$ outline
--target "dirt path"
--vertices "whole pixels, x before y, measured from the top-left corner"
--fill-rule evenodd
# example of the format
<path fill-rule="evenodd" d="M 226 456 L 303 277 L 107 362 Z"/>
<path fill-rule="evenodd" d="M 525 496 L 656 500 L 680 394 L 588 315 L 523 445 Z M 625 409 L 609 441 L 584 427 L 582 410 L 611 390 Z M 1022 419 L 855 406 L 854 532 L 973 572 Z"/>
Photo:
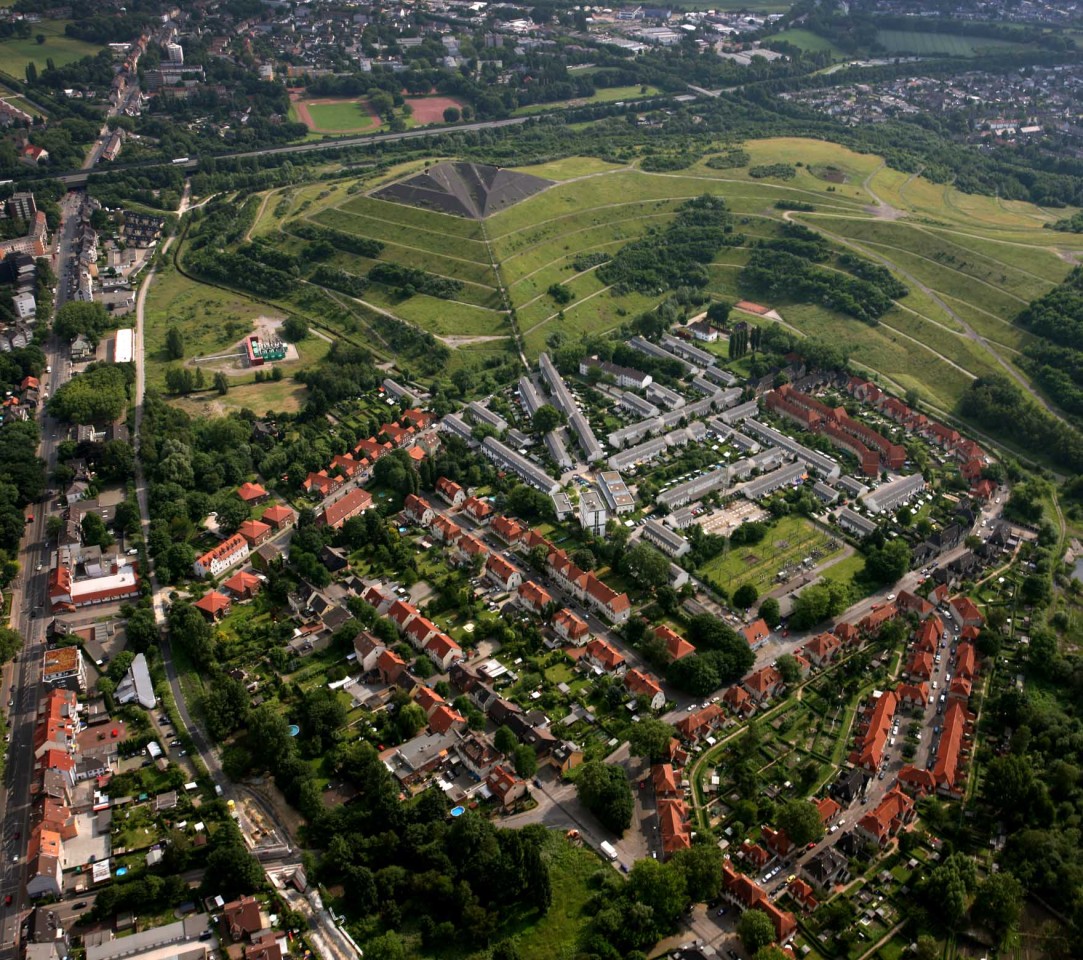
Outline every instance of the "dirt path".
<path fill-rule="evenodd" d="M 879 219 L 893 221 L 897 220 L 907 215 L 907 212 L 888 204 L 873 190 L 871 183 L 876 174 L 885 168 L 886 164 L 882 160 L 878 167 L 871 172 L 862 183 L 862 187 L 874 201 L 874 205 L 863 208 Z"/>
<path fill-rule="evenodd" d="M 504 341 L 509 339 L 510 335 L 479 335 L 473 336 L 461 335 L 434 335 L 436 339 L 453 349 L 456 348 L 491 342 Z"/>
<path fill-rule="evenodd" d="M 245 237 L 245 242 L 251 242 L 252 238 L 252 234 L 255 227 L 261 220 L 271 196 L 276 191 L 267 191 L 264 195 L 255 217 L 249 228 L 246 232 Z"/>

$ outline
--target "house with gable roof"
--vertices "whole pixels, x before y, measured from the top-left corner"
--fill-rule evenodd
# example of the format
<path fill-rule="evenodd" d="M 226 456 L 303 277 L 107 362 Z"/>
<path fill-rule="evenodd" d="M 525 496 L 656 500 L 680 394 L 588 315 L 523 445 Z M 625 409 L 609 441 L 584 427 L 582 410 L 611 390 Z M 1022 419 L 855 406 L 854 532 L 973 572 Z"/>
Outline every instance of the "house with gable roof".
<path fill-rule="evenodd" d="M 659 710 L 665 705 L 665 696 L 657 679 L 645 672 L 633 668 L 627 671 L 624 677 L 625 686 L 634 696 L 646 698 L 651 710 Z"/>

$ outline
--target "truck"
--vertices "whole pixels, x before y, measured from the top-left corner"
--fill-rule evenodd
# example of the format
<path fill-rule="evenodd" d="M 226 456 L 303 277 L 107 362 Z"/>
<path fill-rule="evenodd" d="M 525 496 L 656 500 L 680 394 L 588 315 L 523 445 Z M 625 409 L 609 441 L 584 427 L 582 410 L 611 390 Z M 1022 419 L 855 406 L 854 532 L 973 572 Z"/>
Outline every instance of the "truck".
<path fill-rule="evenodd" d="M 602 841 L 600 845 L 601 854 L 611 861 L 615 861 L 618 857 L 617 851 L 613 845 L 607 841 Z"/>

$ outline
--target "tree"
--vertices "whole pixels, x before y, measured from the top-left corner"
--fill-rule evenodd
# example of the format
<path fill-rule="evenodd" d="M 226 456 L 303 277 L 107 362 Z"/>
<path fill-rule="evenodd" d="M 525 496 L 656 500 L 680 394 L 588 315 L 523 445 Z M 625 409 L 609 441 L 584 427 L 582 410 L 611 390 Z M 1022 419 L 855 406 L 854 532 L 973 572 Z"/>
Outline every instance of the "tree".
<path fill-rule="evenodd" d="M 82 334 L 93 343 L 97 344 L 102 333 L 111 326 L 112 321 L 104 306 L 99 302 L 71 300 L 57 310 L 54 322 L 54 330 L 59 337 L 70 341 Z"/>
<path fill-rule="evenodd" d="M 15 630 L 5 627 L 0 627 L 0 663 L 6 663 L 14 657 L 22 647 L 22 636 Z"/>
<path fill-rule="evenodd" d="M 659 761 L 666 755 L 669 741 L 677 735 L 674 727 L 657 718 L 645 717 L 631 727 L 629 735 L 630 752 L 634 756 L 646 759 L 652 763 Z"/>
<path fill-rule="evenodd" d="M 708 322 L 714 326 L 724 329 L 727 325 L 729 316 L 732 309 L 732 305 L 725 301 L 717 301 L 711 303 L 706 312 L 706 318 Z"/>
<path fill-rule="evenodd" d="M 183 358 L 185 353 L 185 346 L 183 334 L 179 327 L 171 325 L 167 331 L 165 343 L 165 351 L 169 360 L 179 360 Z"/>
<path fill-rule="evenodd" d="M 92 512 L 88 512 L 82 517 L 81 526 L 84 544 L 105 548 L 113 544 L 114 539 L 105 526 L 104 522 L 98 514 Z"/>
<path fill-rule="evenodd" d="M 753 960 L 789 960 L 788 955 L 776 944 L 772 943 L 760 948 L 754 955 Z"/>
<path fill-rule="evenodd" d="M 645 589 L 654 589 L 667 583 L 669 572 L 669 561 L 662 553 L 649 544 L 640 541 L 624 553 L 621 563 L 622 570 Z"/>
<path fill-rule="evenodd" d="M 720 895 L 722 882 L 722 853 L 718 846 L 712 844 L 695 844 L 687 849 L 677 851 L 671 861 L 684 875 L 688 900 L 694 902 L 712 902 Z"/>
<path fill-rule="evenodd" d="M 443 112 L 444 121 L 448 123 L 457 123 L 461 118 L 461 111 L 456 107 L 451 106 L 446 108 Z"/>
<path fill-rule="evenodd" d="M 889 540 L 879 546 L 870 546 L 865 548 L 865 561 L 864 574 L 867 579 L 876 584 L 887 584 L 894 583 L 906 573 L 912 561 L 910 547 L 904 539 L 900 537 L 893 540 Z"/>
<path fill-rule="evenodd" d="M 110 423 L 118 420 L 127 405 L 128 376 L 122 368 L 111 364 L 87 368 L 86 372 L 61 385 L 48 401 L 48 412 L 58 419 L 77 424 Z"/>
<path fill-rule="evenodd" d="M 623 768 L 619 766 L 610 766 L 600 761 L 592 761 L 580 766 L 575 781 L 577 794 L 586 807 L 596 816 L 603 825 L 615 833 L 622 834 L 631 824 L 634 807 L 634 797 Z"/>
<path fill-rule="evenodd" d="M 677 865 L 646 858 L 636 862 L 631 871 L 629 879 L 630 898 L 633 903 L 649 907 L 655 924 L 663 931 L 672 929 L 690 902 L 684 873 Z"/>
<path fill-rule="evenodd" d="M 412 739 L 428 722 L 424 711 L 419 704 L 411 702 L 404 705 L 400 708 L 395 721 L 396 728 L 404 741 Z"/>
<path fill-rule="evenodd" d="M 733 592 L 733 603 L 736 608 L 741 609 L 747 609 L 751 608 L 758 598 L 758 593 L 754 585 L 750 583 L 744 583 Z"/>
<path fill-rule="evenodd" d="M 208 733 L 219 742 L 245 723 L 250 707 L 250 703 L 248 693 L 243 682 L 226 674 L 215 679 L 201 703 L 206 720 Z"/>
<path fill-rule="evenodd" d="M 533 748 L 527 745 L 520 745 L 515 748 L 513 754 L 513 763 L 517 774 L 524 779 L 528 779 L 534 776 L 537 771 L 537 759 L 536 754 Z"/>
<path fill-rule="evenodd" d="M 508 726 L 502 726 L 494 733 L 494 746 L 500 753 L 506 756 L 511 756 L 518 745 L 518 739 L 513 731 Z"/>
<path fill-rule="evenodd" d="M 754 908 L 745 910 L 738 921 L 736 931 L 746 951 L 750 954 L 755 954 L 761 949 L 774 942 L 776 938 L 774 927 L 769 917 L 760 910 Z"/>
<path fill-rule="evenodd" d="M 159 629 L 152 609 L 140 607 L 133 611 L 126 624 L 126 634 L 128 647 L 137 653 L 146 652 L 158 644 L 159 638 Z"/>
<path fill-rule="evenodd" d="M 787 802 L 777 809 L 775 816 L 775 822 L 779 829 L 784 830 L 794 844 L 799 848 L 811 842 L 820 840 L 824 834 L 823 824 L 817 808 L 806 800 L 795 799 Z"/>
<path fill-rule="evenodd" d="M 214 374 L 213 381 L 213 386 L 219 395 L 226 395 L 229 390 L 229 381 L 224 372 L 219 371 Z"/>
<path fill-rule="evenodd" d="M 780 606 L 778 599 L 768 596 L 760 603 L 759 610 L 759 615 L 767 624 L 772 629 L 778 626 L 781 620 Z"/>
<path fill-rule="evenodd" d="M 243 895 L 253 893 L 263 886 L 264 876 L 260 863 L 250 855 L 235 825 L 228 821 L 226 828 L 219 832 L 224 835 L 207 857 L 204 877 L 201 890 L 206 895 L 219 894 L 228 899 L 233 899 Z"/>
<path fill-rule="evenodd" d="M 532 418 L 531 424 L 534 432 L 543 434 L 547 433 L 561 425 L 565 420 L 564 415 L 549 403 L 541 405 Z"/>
<path fill-rule="evenodd" d="M 308 324 L 301 318 L 295 315 L 290 315 L 281 325 L 280 330 L 282 338 L 290 342 L 295 343 L 305 339 L 309 333 Z"/>
<path fill-rule="evenodd" d="M 1022 914 L 1024 891 L 1021 882 L 1010 873 L 1002 872 L 988 875 L 978 888 L 972 910 L 975 918 L 993 934 L 998 944 L 1002 944 L 1018 924 Z"/>
<path fill-rule="evenodd" d="M 789 685 L 795 683 L 800 679 L 801 671 L 800 666 L 796 658 L 791 654 L 784 654 L 778 657 L 776 664 L 778 670 L 782 677 L 784 682 Z"/>

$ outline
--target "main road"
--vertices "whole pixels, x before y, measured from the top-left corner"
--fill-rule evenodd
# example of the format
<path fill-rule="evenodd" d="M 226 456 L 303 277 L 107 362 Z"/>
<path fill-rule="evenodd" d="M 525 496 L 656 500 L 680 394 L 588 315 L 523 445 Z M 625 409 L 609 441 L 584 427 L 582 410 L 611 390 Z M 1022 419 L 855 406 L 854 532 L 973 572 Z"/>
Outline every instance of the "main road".
<path fill-rule="evenodd" d="M 55 497 L 47 497 L 43 503 L 27 506 L 28 521 L 17 559 L 20 572 L 13 584 L 10 623 L 25 639 L 17 660 L 4 666 L 0 691 L 9 717 L 10 739 L 4 789 L 0 796 L 0 822 L 3 842 L 2 889 L 5 899 L 10 893 L 13 903 L 0 906 L 0 960 L 15 960 L 18 926 L 28 904 L 24 885 L 25 854 L 29 833 L 31 808 L 30 789 L 33 773 L 33 732 L 42 690 L 42 660 L 45 650 L 47 579 L 51 562 L 47 525 L 50 514 L 55 513 Z M 62 222 L 53 263 L 58 280 L 55 308 L 59 309 L 69 298 L 70 281 L 77 266 L 70 255 L 85 197 L 69 193 L 62 201 Z M 47 372 L 42 375 L 42 395 L 50 395 L 68 378 L 65 346 L 52 336 L 46 343 Z M 43 409 L 40 416 L 41 436 L 39 454 L 50 477 L 56 466 L 60 427 Z"/>

